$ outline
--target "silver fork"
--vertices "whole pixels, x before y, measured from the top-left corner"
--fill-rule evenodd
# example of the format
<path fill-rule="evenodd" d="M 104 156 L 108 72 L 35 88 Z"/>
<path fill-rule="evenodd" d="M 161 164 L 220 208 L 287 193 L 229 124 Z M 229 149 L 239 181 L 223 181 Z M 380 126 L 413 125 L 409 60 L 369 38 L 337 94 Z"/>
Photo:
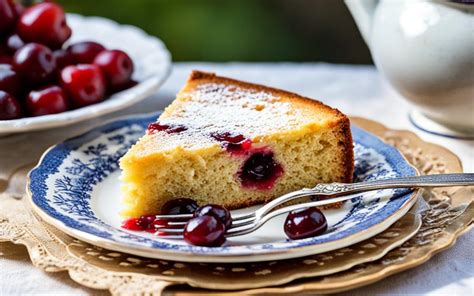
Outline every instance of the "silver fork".
<path fill-rule="evenodd" d="M 351 194 L 376 190 L 400 188 L 440 187 L 461 186 L 469 186 L 474 185 L 474 173 L 460 173 L 458 174 L 443 174 L 419 176 L 395 178 L 354 183 L 333 183 L 319 184 L 312 188 L 306 188 L 283 195 L 273 200 L 251 213 L 240 215 L 232 216 L 232 226 L 227 230 L 226 235 L 228 237 L 244 235 L 256 230 L 272 218 L 292 211 L 310 207 L 322 206 L 345 201 L 354 198 Z M 156 227 L 161 234 L 168 235 L 182 235 L 186 223 L 192 216 L 192 214 L 180 214 L 178 215 L 157 215 L 156 219 L 160 220 L 162 219 L 168 221 L 167 225 Z M 283 207 L 275 210 L 275 208 L 285 203 L 306 196 L 318 196 L 331 197 L 333 198 L 322 200 L 302 203 Z"/>

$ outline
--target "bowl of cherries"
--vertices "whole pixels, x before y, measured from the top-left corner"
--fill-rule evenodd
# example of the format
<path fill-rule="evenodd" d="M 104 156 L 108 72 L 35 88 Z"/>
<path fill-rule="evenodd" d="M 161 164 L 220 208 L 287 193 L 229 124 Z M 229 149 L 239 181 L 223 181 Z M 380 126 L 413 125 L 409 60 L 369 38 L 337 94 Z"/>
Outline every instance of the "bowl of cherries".
<path fill-rule="evenodd" d="M 124 108 L 145 98 L 156 91 L 168 76 L 171 63 L 170 54 L 159 39 L 147 35 L 139 29 L 131 26 L 124 26 L 103 18 L 82 16 L 70 14 L 66 15 L 61 6 L 52 2 L 43 2 L 26 7 L 13 0 L 0 0 L 0 134 L 21 132 L 60 126 L 92 118 Z"/>

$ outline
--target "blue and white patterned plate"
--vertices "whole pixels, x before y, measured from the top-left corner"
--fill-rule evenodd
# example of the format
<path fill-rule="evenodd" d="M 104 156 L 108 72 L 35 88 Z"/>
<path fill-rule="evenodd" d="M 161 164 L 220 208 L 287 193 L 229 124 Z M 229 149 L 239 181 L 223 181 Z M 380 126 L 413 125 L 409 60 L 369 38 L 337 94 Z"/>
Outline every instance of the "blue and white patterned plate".
<path fill-rule="evenodd" d="M 284 216 L 277 217 L 255 232 L 244 236 L 229 239 L 224 246 L 215 248 L 191 246 L 181 240 L 161 238 L 148 233 L 134 232 L 120 228 L 121 194 L 119 188 L 119 159 L 144 132 L 148 124 L 156 119 L 156 114 L 118 120 L 94 129 L 82 135 L 68 140 L 49 149 L 43 156 L 37 167 L 30 172 L 29 191 L 33 208 L 45 220 L 73 237 L 110 249 L 147 257 L 194 262 L 245 262 L 286 259 L 320 253 L 348 246 L 378 234 L 387 228 L 407 212 L 416 200 L 417 192 L 399 189 L 365 193 L 361 199 L 356 195 L 341 208 L 324 211 L 329 223 L 329 230 L 324 234 L 317 237 L 293 241 L 286 238 L 283 229 Z M 416 171 L 395 148 L 384 143 L 376 137 L 356 127 L 352 127 L 356 162 L 355 181 L 417 175 Z M 244 213 L 254 208 L 237 210 Z"/>

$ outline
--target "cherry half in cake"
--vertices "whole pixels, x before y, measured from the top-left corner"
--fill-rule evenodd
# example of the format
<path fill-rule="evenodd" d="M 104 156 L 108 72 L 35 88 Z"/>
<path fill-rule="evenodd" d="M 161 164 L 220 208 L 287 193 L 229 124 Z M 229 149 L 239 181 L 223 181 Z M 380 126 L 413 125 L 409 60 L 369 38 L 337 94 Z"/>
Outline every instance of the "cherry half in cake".
<path fill-rule="evenodd" d="M 158 122 L 154 123 L 152 123 L 148 125 L 147 132 L 149 134 L 151 134 L 158 131 L 163 131 L 170 134 L 177 133 L 187 130 L 187 128 L 185 126 L 181 125 L 172 125 L 162 124 Z"/>
<path fill-rule="evenodd" d="M 276 161 L 274 157 L 274 153 L 267 149 L 267 150 L 256 152 L 252 154 L 243 164 L 241 169 L 238 173 L 238 177 L 243 187 L 252 189 L 267 190 L 272 189 L 277 179 L 283 175 L 283 167 L 278 163 Z"/>
<path fill-rule="evenodd" d="M 243 136 L 242 134 L 233 135 L 229 132 L 222 132 L 220 133 L 211 133 L 211 137 L 220 142 L 221 142 L 223 147 L 229 152 L 236 155 L 240 155 L 244 153 L 250 149 L 252 145 L 252 140 Z"/>

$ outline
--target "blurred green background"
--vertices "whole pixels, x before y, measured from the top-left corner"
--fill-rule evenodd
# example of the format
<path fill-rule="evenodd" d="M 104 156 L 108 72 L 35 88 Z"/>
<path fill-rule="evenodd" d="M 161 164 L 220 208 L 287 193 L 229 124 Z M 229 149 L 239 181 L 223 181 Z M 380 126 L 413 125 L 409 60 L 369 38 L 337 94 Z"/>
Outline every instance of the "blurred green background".
<path fill-rule="evenodd" d="M 67 12 L 103 16 L 124 24 L 130 24 L 140 27 L 150 34 L 159 36 L 169 48 L 175 61 L 319 61 L 337 63 L 372 64 L 368 50 L 342 0 L 209 0 L 59 0 Z"/>

